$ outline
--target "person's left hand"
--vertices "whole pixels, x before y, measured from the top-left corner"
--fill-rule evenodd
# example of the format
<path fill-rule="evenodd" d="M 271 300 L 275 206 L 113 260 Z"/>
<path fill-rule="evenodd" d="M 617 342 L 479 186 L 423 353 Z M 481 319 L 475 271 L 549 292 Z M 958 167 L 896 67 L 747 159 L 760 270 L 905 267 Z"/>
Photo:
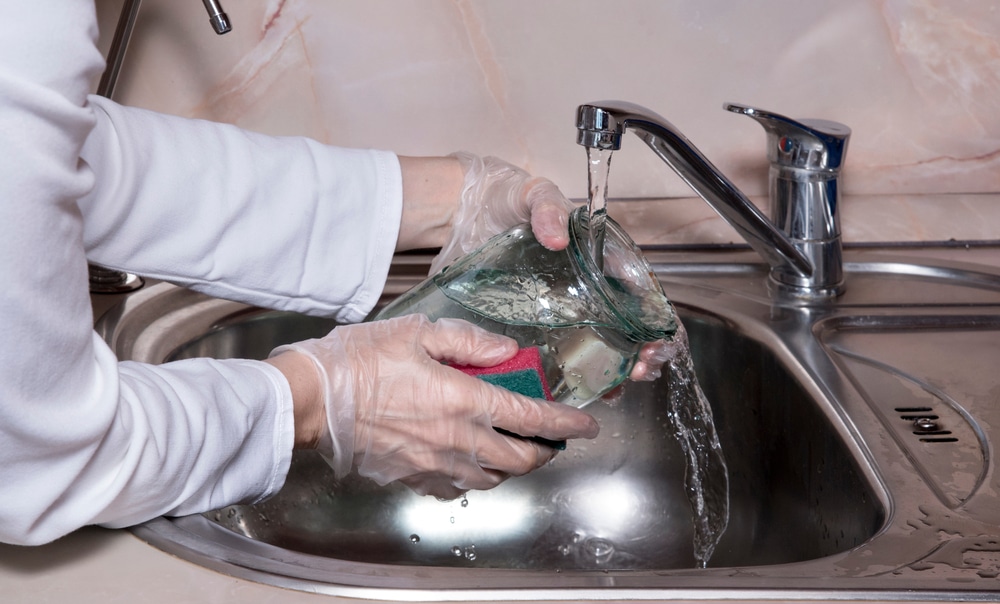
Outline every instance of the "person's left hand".
<path fill-rule="evenodd" d="M 455 212 L 449 238 L 431 264 L 430 274 L 435 274 L 462 256 L 475 250 L 495 235 L 520 224 L 529 223 L 538 242 L 551 250 L 561 250 L 569 244 L 568 215 L 575 207 L 551 180 L 532 176 L 523 170 L 495 157 L 479 157 L 468 153 L 460 152 L 452 155 L 460 162 L 464 175 L 459 207 Z M 660 377 L 662 365 L 670 358 L 669 342 L 661 340 L 644 345 L 629 377 L 635 381 L 652 381 Z"/>

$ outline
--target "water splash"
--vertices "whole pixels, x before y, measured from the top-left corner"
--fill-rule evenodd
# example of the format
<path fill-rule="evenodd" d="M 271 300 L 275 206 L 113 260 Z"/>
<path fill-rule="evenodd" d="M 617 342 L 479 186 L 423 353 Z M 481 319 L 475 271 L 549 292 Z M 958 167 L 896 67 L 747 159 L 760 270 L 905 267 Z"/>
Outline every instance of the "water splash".
<path fill-rule="evenodd" d="M 713 421 L 711 408 L 697 380 L 686 333 L 682 324 L 678 323 L 678 330 L 674 337 L 672 356 L 668 362 L 670 380 L 668 421 L 685 455 L 687 463 L 685 478 L 686 493 L 691 505 L 694 518 L 694 555 L 702 569 L 706 566 L 728 524 L 729 515 L 728 472 Z"/>
<path fill-rule="evenodd" d="M 584 550 L 596 563 L 607 563 L 615 552 L 614 544 L 610 540 L 594 537 L 587 540 L 584 544 Z"/>
<path fill-rule="evenodd" d="M 697 380 L 686 333 L 681 323 L 677 321 L 677 331 L 673 340 L 673 355 L 669 362 L 670 384 L 668 421 L 686 457 L 685 487 L 694 517 L 694 555 L 700 567 L 706 566 L 728 524 L 729 512 L 728 473 L 713 422 L 711 408 Z M 587 147 L 588 161 L 588 197 L 589 231 L 595 263 L 603 272 L 604 262 L 604 239 L 607 214 L 607 191 L 612 151 Z"/>

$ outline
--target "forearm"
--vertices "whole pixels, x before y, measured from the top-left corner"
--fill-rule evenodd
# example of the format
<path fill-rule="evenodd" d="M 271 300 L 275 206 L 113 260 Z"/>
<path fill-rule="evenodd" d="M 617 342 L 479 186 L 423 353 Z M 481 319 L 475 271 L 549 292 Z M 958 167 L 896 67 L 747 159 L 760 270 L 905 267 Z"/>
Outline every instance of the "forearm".
<path fill-rule="evenodd" d="M 458 160 L 453 157 L 400 157 L 399 160 L 402 174 L 403 194 L 402 218 L 395 251 L 440 248 L 448 238 L 459 201 L 464 179 L 463 172 Z"/>
<path fill-rule="evenodd" d="M 294 430 L 294 448 L 299 449 L 312 449 L 317 447 L 326 429 L 326 421 L 325 402 L 317 370 L 312 361 L 303 355 L 293 352 L 287 352 L 270 358 L 265 361 L 280 371 L 288 382 L 293 402 Z"/>

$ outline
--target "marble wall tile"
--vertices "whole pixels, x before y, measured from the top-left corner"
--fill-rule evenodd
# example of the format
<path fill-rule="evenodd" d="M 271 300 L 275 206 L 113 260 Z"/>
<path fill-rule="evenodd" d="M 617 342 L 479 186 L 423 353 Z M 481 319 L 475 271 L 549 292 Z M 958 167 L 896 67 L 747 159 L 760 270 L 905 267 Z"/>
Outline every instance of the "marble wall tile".
<path fill-rule="evenodd" d="M 742 102 L 789 115 L 839 120 L 853 129 L 844 176 L 848 196 L 1000 192 L 1000 12 L 993 2 L 974 0 L 668 0 L 222 0 L 235 26 L 231 34 L 215 36 L 198 1 L 145 0 L 117 96 L 121 102 L 181 115 L 224 121 L 267 133 L 308 135 L 337 145 L 386 148 L 405 154 L 444 154 L 458 149 L 497 155 L 555 180 L 571 198 L 586 195 L 586 153 L 575 144 L 574 111 L 579 103 L 616 97 L 646 105 L 670 120 L 749 195 L 766 194 L 765 136 L 756 122 L 721 110 L 724 101 Z M 609 193 L 626 199 L 690 196 L 690 189 L 632 136 L 613 159 Z M 109 37 L 120 0 L 99 0 L 105 37 Z M 952 220 L 978 219 L 952 212 Z"/>

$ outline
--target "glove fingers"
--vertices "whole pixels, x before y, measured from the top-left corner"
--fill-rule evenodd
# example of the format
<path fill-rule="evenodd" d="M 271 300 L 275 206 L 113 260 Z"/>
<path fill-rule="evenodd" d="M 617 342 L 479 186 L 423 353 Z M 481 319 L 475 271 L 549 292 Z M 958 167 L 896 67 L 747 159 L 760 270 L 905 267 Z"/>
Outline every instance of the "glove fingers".
<path fill-rule="evenodd" d="M 476 396 L 489 396 L 482 399 L 490 414 L 492 425 L 524 437 L 537 436 L 552 440 L 564 440 L 578 438 L 595 438 L 600 430 L 595 419 L 583 411 L 563 404 L 534 399 L 490 386 L 488 390 Z"/>
<path fill-rule="evenodd" d="M 528 473 L 544 465 L 553 459 L 556 454 L 555 450 L 533 442 L 510 437 L 495 433 L 479 440 L 476 457 L 480 467 L 487 471 L 497 471 L 509 476 L 520 476 Z"/>
<path fill-rule="evenodd" d="M 527 184 L 525 198 L 529 213 L 532 230 L 537 240 L 545 247 L 552 250 L 562 250 L 569 244 L 568 221 L 568 214 L 573 208 L 572 204 L 566 199 L 555 184 L 545 179 L 536 178 Z"/>
<path fill-rule="evenodd" d="M 673 342 L 669 342 L 665 340 L 657 340 L 657 341 L 644 344 L 639 353 L 640 360 L 653 364 L 662 364 L 674 357 L 677 353 L 677 347 Z"/>
<path fill-rule="evenodd" d="M 405 485 L 419 495 L 423 496 L 427 495 L 446 500 L 456 499 L 465 493 L 468 489 L 461 489 L 453 485 L 450 480 L 443 480 L 440 475 L 428 474 L 420 474 L 400 479 L 399 482 Z"/>
<path fill-rule="evenodd" d="M 447 500 L 456 499 L 470 490 L 487 490 L 500 484 L 507 479 L 509 475 L 498 471 L 479 468 L 478 475 L 480 480 L 476 481 L 456 479 L 449 477 L 443 477 L 439 474 L 423 473 L 398 480 L 419 495 L 428 495 Z"/>
<path fill-rule="evenodd" d="M 662 376 L 661 364 L 649 363 L 640 360 L 634 364 L 632 369 L 629 375 L 629 379 L 633 381 L 654 381 Z"/>
<path fill-rule="evenodd" d="M 467 322 L 455 319 L 443 318 L 428 324 L 427 328 L 419 332 L 419 343 L 433 360 L 484 367 L 494 366 L 510 359 L 517 353 L 518 347 L 513 339 L 486 331 Z"/>
<path fill-rule="evenodd" d="M 459 206 L 453 218 L 451 235 L 431 264 L 431 274 L 436 273 L 462 255 L 476 249 L 491 237 L 514 226 L 529 222 L 536 237 L 543 246 L 553 250 L 563 250 L 568 244 L 568 214 L 574 207 L 552 182 L 543 178 L 533 178 L 527 172 L 495 157 L 482 158 L 468 153 L 454 153 L 465 175 Z"/>

